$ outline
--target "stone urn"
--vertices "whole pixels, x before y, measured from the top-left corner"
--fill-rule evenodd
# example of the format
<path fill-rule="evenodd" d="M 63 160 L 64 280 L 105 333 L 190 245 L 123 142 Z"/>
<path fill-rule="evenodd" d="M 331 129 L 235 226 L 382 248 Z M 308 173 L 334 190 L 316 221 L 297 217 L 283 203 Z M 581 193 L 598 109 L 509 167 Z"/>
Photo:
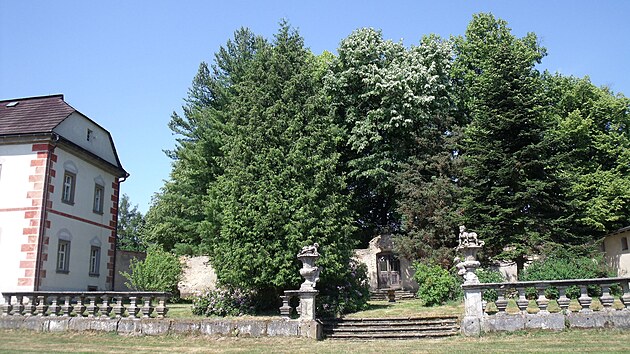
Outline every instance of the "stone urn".
<path fill-rule="evenodd" d="M 297 257 L 302 263 L 302 267 L 299 271 L 300 275 L 306 279 L 301 285 L 300 290 L 304 291 L 315 290 L 315 284 L 319 281 L 319 277 L 321 269 L 317 266 L 315 266 L 315 263 L 320 256 L 317 249 L 319 245 L 316 242 L 314 245 L 308 246 L 303 247 L 301 251 L 298 253 Z"/>

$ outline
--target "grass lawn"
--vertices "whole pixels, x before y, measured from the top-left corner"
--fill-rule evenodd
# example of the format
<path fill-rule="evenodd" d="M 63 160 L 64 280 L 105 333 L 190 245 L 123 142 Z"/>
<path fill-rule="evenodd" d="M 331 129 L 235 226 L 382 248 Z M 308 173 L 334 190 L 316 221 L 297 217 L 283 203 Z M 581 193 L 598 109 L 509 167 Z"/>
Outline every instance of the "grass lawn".
<path fill-rule="evenodd" d="M 370 308 L 367 310 L 346 315 L 347 318 L 364 318 L 387 317 L 408 317 L 425 316 L 462 315 L 464 311 L 463 306 L 463 302 L 456 302 L 434 307 L 426 307 L 422 305 L 422 301 L 418 299 L 412 300 L 405 300 L 392 303 L 385 301 L 369 301 Z M 195 319 L 200 319 L 205 317 L 193 315 L 191 311 L 191 304 L 187 303 L 181 303 L 177 304 L 168 304 L 169 310 L 167 318 Z M 257 318 L 274 316 L 271 313 L 263 316 L 254 316 Z M 240 318 L 252 318 L 249 316 L 237 317 Z"/>
<path fill-rule="evenodd" d="M 258 338 L 249 338 L 193 336 L 182 336 L 136 337 L 90 332 L 74 333 L 70 332 L 58 333 L 5 330 L 0 330 L 0 353 L 191 353 L 458 353 L 462 352 L 475 353 L 511 353 L 534 352 L 556 353 L 567 352 L 590 352 L 595 353 L 610 352 L 625 353 L 630 352 L 630 331 L 606 330 L 572 330 L 561 332 L 519 332 L 508 334 L 494 334 L 476 338 L 454 337 L 442 339 L 413 340 L 341 341 L 326 340 L 317 342 L 309 339 L 272 337 Z"/>
<path fill-rule="evenodd" d="M 411 317 L 424 316 L 463 315 L 464 311 L 463 302 L 455 302 L 440 306 L 430 307 L 424 307 L 421 299 L 413 299 L 394 302 L 380 301 L 369 301 L 370 308 L 367 310 L 346 315 L 345 318 L 366 318 L 389 317 Z"/>

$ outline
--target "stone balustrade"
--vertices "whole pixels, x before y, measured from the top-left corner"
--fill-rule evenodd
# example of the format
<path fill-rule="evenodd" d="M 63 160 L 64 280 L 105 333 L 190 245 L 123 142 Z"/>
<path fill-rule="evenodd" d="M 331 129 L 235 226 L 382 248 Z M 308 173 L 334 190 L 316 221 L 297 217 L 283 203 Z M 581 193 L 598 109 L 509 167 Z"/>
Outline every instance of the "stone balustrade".
<path fill-rule="evenodd" d="M 591 307 L 593 300 L 588 293 L 588 287 L 596 287 L 602 295 L 598 298 L 602 306 L 594 310 L 613 311 L 625 309 L 630 311 L 630 291 L 629 284 L 630 278 L 626 277 L 618 278 L 587 279 L 544 281 L 528 281 L 509 283 L 466 284 L 462 286 L 465 292 L 481 292 L 483 298 L 484 293 L 491 290 L 496 292 L 496 300 L 489 302 L 494 303 L 495 307 L 490 307 L 486 301 L 482 301 L 481 308 L 483 314 L 490 315 L 504 315 L 510 299 L 512 299 L 518 308 L 517 312 L 526 313 L 531 313 L 528 307 L 535 311 L 531 306 L 535 303 L 537 310 L 544 314 L 549 312 L 550 302 L 555 302 L 557 306 L 553 312 L 570 311 L 569 307 L 571 300 L 567 295 L 567 288 L 578 287 L 580 295 L 577 299 L 578 311 L 583 312 L 592 311 Z M 615 296 L 610 292 L 613 286 L 620 287 L 622 294 L 617 296 L 624 307 L 614 307 Z M 546 293 L 550 289 L 558 295 L 548 299 Z M 528 299 L 526 295 L 528 289 L 535 294 L 535 298 Z"/>
<path fill-rule="evenodd" d="M 462 324 L 462 332 L 467 335 L 477 335 L 482 332 L 497 331 L 507 331 L 533 328 L 562 330 L 567 327 L 592 328 L 612 327 L 617 328 L 630 328 L 630 277 L 619 277 L 615 278 L 540 281 L 526 281 L 510 283 L 475 283 L 462 285 L 465 301 L 465 314 Z M 592 298 L 588 292 L 598 294 Z M 485 294 L 492 295 L 485 298 L 489 301 L 483 300 Z"/>
<path fill-rule="evenodd" d="M 135 318 L 165 317 L 168 311 L 166 302 L 172 294 L 163 292 L 117 292 L 107 291 L 103 292 L 93 291 L 84 292 L 66 291 L 53 292 L 49 291 L 37 291 L 35 292 L 3 292 L 4 304 L 0 305 L 0 316 L 29 316 L 68 317 L 72 316 L 94 318 L 120 318 L 124 317 Z"/>

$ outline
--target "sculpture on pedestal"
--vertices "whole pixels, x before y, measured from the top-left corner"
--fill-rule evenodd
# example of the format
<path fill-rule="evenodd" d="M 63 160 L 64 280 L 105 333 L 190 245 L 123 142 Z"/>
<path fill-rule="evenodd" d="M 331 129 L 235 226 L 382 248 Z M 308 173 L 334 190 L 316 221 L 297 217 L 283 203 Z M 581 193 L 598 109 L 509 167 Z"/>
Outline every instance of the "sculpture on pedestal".
<path fill-rule="evenodd" d="M 314 264 L 319 257 L 320 256 L 317 249 L 319 246 L 316 242 L 312 245 L 306 246 L 298 253 L 297 258 L 303 263 L 302 267 L 299 272 L 301 276 L 305 278 L 305 280 L 301 285 L 299 290 L 314 290 L 316 284 L 319 280 L 320 268 Z"/>
<path fill-rule="evenodd" d="M 479 282 L 478 278 L 475 273 L 480 264 L 476 259 L 476 255 L 485 243 L 479 240 L 476 233 L 466 231 L 466 227 L 462 225 L 459 227 L 460 231 L 459 238 L 459 244 L 456 250 L 463 253 L 464 257 L 463 261 L 458 257 L 455 258 L 456 266 L 458 269 L 458 274 L 464 277 L 464 284 L 478 284 Z"/>

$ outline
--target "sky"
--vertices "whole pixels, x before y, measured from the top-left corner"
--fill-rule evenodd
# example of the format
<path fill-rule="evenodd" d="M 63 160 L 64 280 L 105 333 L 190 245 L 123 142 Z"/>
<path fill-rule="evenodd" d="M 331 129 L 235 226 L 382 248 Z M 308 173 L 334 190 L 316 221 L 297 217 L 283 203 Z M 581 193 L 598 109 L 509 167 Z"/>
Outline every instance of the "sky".
<path fill-rule="evenodd" d="M 423 35 L 433 33 L 446 37 L 463 34 L 474 13 L 487 12 L 507 21 L 517 37 L 534 31 L 548 52 L 538 69 L 581 77 L 589 76 L 594 84 L 611 88 L 615 92 L 630 96 L 630 1 L 606 0 L 448 1 L 356 1 L 330 0 L 258 1 L 168 1 L 164 0 L 138 1 L 0 0 L 0 100 L 62 93 L 69 104 L 111 132 L 123 166 L 131 175 L 120 188 L 143 213 L 149 209 L 152 197 L 169 177 L 172 162 L 162 151 L 174 148 L 176 138 L 167 126 L 173 111 L 180 112 L 192 80 L 201 62 L 212 63 L 214 53 L 241 27 L 248 27 L 255 33 L 271 39 L 278 29 L 280 20 L 285 19 L 304 36 L 306 45 L 317 55 L 326 50 L 335 53 L 339 43 L 355 29 L 366 27 L 381 29 L 384 37 L 410 45 L 417 44 Z"/>

